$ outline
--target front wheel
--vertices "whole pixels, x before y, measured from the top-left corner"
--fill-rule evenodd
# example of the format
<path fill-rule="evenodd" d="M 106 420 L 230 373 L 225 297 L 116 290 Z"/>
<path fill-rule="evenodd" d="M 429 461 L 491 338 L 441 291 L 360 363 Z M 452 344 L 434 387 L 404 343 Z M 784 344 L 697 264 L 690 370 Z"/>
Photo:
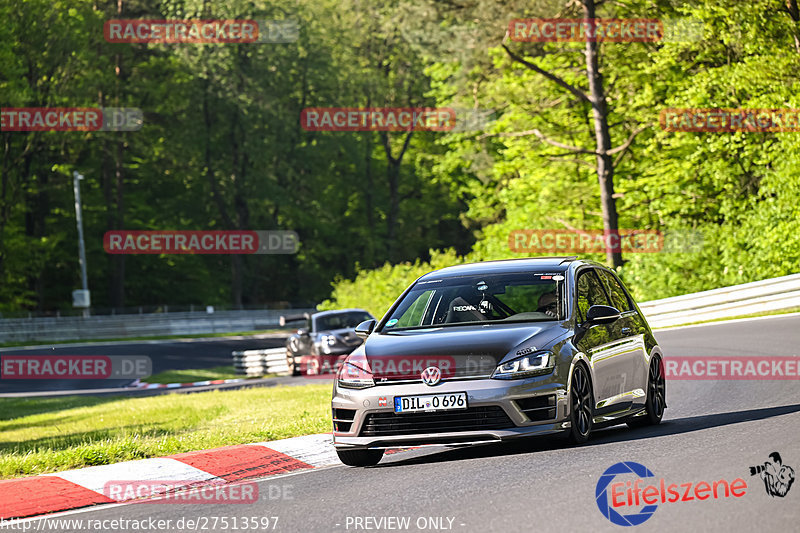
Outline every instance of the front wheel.
<path fill-rule="evenodd" d="M 289 375 L 294 376 L 300 376 L 300 371 L 299 366 L 296 362 L 294 355 L 288 348 L 286 351 L 286 358 L 287 366 L 289 371 Z"/>
<path fill-rule="evenodd" d="M 338 456 L 342 463 L 349 466 L 363 467 L 376 465 L 381 459 L 384 453 L 384 451 L 380 449 L 350 450 L 341 450 L 337 449 L 336 451 Z"/>
<path fill-rule="evenodd" d="M 662 419 L 666 405 L 665 398 L 665 379 L 662 360 L 657 356 L 652 359 L 649 372 L 648 381 L 645 414 L 636 417 L 627 422 L 629 427 L 634 428 L 650 425 L 656 425 L 660 423 Z"/>
<path fill-rule="evenodd" d="M 591 382 L 589 378 L 588 373 L 583 365 L 578 364 L 573 371 L 570 397 L 571 401 L 570 427 L 569 436 L 570 441 L 576 444 L 581 444 L 586 442 L 590 435 L 593 424 L 593 398 Z"/>

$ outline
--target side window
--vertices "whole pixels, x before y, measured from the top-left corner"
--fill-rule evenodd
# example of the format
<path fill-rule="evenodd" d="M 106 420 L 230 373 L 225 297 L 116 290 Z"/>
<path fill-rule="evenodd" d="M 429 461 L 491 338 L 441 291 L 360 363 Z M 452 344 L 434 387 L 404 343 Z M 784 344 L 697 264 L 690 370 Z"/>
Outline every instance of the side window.
<path fill-rule="evenodd" d="M 594 269 L 582 271 L 579 276 L 577 286 L 578 309 L 579 321 L 585 320 L 589 308 L 593 305 L 609 305 L 608 300 Z"/>
<path fill-rule="evenodd" d="M 621 311 L 625 311 L 632 310 L 633 308 L 624 290 L 617 279 L 609 272 L 603 270 L 600 271 L 601 277 L 604 281 L 609 294 L 612 301 L 612 305 Z"/>
<path fill-rule="evenodd" d="M 421 293 L 411 306 L 403 313 L 396 324 L 396 327 L 409 327 L 422 325 L 423 314 L 430 299 L 433 293 L 433 290 L 428 290 Z"/>

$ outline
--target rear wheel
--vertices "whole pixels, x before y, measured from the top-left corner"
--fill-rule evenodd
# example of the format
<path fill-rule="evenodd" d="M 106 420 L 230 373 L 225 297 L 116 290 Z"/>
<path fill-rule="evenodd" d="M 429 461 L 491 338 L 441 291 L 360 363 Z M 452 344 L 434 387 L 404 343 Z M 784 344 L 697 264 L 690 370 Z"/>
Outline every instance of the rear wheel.
<path fill-rule="evenodd" d="M 633 428 L 659 424 L 661 422 L 666 405 L 665 398 L 665 379 L 661 357 L 656 356 L 652 359 L 649 372 L 648 381 L 645 414 L 634 418 L 627 422 L 628 426 Z"/>
<path fill-rule="evenodd" d="M 300 372 L 299 365 L 296 364 L 295 358 L 291 351 L 287 349 L 286 352 L 286 357 L 287 365 L 289 372 L 290 376 L 299 376 Z"/>
<path fill-rule="evenodd" d="M 569 437 L 570 441 L 576 444 L 581 444 L 587 441 L 590 435 L 593 424 L 593 398 L 591 382 L 589 378 L 588 373 L 582 364 L 577 364 L 574 369 L 572 376 L 570 399 L 571 402 L 570 427 Z"/>
<path fill-rule="evenodd" d="M 339 458 L 345 465 L 359 467 L 372 466 L 377 464 L 381 459 L 384 453 L 384 451 L 380 449 L 376 450 L 372 449 L 358 450 L 337 450 L 336 451 Z"/>

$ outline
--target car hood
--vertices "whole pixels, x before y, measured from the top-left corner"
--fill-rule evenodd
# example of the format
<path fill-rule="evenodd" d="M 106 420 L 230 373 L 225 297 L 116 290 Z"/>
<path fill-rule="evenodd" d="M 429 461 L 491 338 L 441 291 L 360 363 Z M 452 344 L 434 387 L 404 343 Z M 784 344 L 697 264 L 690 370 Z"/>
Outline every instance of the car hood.
<path fill-rule="evenodd" d="M 545 322 L 540 324 L 531 323 L 478 325 L 470 326 L 443 327 L 375 333 L 369 336 L 362 349 L 373 367 L 376 360 L 381 360 L 392 359 L 398 360 L 406 358 L 416 361 L 422 356 L 431 357 L 446 357 L 453 363 L 459 376 L 470 376 L 490 374 L 503 358 L 516 348 L 546 349 L 567 331 L 564 323 Z"/>

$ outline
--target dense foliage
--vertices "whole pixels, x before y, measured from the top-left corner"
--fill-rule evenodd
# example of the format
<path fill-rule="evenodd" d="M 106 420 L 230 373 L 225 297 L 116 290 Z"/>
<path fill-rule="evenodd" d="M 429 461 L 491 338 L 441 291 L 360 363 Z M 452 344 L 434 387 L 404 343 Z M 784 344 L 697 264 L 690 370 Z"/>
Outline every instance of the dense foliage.
<path fill-rule="evenodd" d="M 661 108 L 799 108 L 800 82 L 799 27 L 786 2 L 768 0 L 708 2 L 633 2 L 623 12 L 619 2 L 599 8 L 598 16 L 657 18 L 684 17 L 702 21 L 702 40 L 671 43 L 604 43 L 601 59 L 617 146 L 644 125 L 616 167 L 617 207 L 622 227 L 702 236 L 702 245 L 672 246 L 669 253 L 627 254 L 620 275 L 642 301 L 800 272 L 800 138 L 797 132 L 767 133 L 695 133 L 662 131 L 657 121 Z M 493 46 L 481 51 L 493 64 L 470 72 L 469 83 L 452 84 L 452 65 L 431 68 L 439 99 L 453 94 L 475 99 L 478 105 L 499 110 L 500 116 L 488 135 L 473 139 L 444 139 L 449 152 L 439 163 L 444 172 L 462 168 L 473 178 L 465 187 L 473 194 L 465 219 L 477 227 L 474 249 L 463 257 L 434 253 L 430 262 L 362 270 L 354 281 L 340 280 L 327 306 L 363 304 L 375 314 L 382 314 L 400 290 L 424 272 L 451 263 L 525 256 L 509 251 L 508 232 L 524 228 L 601 229 L 598 188 L 591 155 L 568 154 L 533 135 L 514 135 L 537 128 L 551 139 L 588 147 L 592 133 L 586 108 L 543 77 L 514 65 L 497 45 Z M 516 50 L 581 86 L 581 66 L 582 45 L 567 43 L 523 43 Z M 493 17 L 554 16 L 520 10 Z M 603 254 L 589 256 L 605 262 Z"/>
<path fill-rule="evenodd" d="M 434 145 L 435 133 L 416 131 L 402 160 L 391 166 L 379 133 L 311 132 L 301 129 L 300 111 L 307 107 L 432 105 L 421 61 L 389 25 L 390 13 L 359 1 L 208 2 L 140 0 L 106 3 L 83 0 L 0 2 L 0 107 L 138 107 L 144 111 L 144 128 L 135 132 L 1 132 L 0 142 L 0 311 L 69 309 L 72 290 L 80 287 L 72 177 L 74 169 L 83 173 L 82 192 L 89 283 L 94 307 L 111 307 L 168 304 L 254 305 L 280 301 L 316 303 L 328 294 L 333 276 L 354 274 L 356 261 L 365 267 L 426 256 L 428 248 L 456 244 L 468 251 L 471 236 L 458 221 L 465 204 L 446 181 L 432 178 L 431 167 L 444 148 Z M 102 249 L 103 234 L 110 229 L 147 230 L 296 230 L 302 243 L 298 255 L 109 255 Z M 111 44 L 103 36 L 104 21 L 127 18 L 168 19 L 237 19 L 296 20 L 300 33 L 296 42 L 235 44 Z M 402 132 L 385 134 L 386 144 L 395 160 L 406 137 Z"/>
<path fill-rule="evenodd" d="M 575 2 L 555 1 L 322 0 L 201 2 L 197 0 L 133 0 L 105 4 L 87 0 L 0 2 L 0 107 L 138 107 L 144 111 L 145 126 L 138 132 L 0 132 L 0 311 L 69 309 L 71 291 L 80 286 L 71 171 L 83 172 L 82 192 L 90 287 L 97 308 L 164 304 L 250 305 L 281 301 L 317 302 L 333 294 L 323 307 L 360 306 L 380 315 L 411 281 L 426 271 L 459 262 L 525 256 L 508 249 L 508 232 L 526 228 L 602 229 L 591 106 L 513 58 L 512 53 L 584 91 L 588 87 L 583 43 L 516 43 L 504 36 L 511 18 L 581 16 Z M 793 0 L 634 1 L 597 3 L 597 17 L 689 19 L 702 23 L 702 39 L 648 43 L 601 43 L 598 50 L 613 147 L 629 144 L 614 155 L 615 202 L 621 228 L 701 232 L 704 246 L 668 253 L 626 254 L 620 272 L 639 299 L 650 299 L 797 272 L 800 261 L 799 133 L 675 133 L 660 129 L 658 111 L 667 107 L 799 108 L 800 32 Z M 296 256 L 152 255 L 108 255 L 102 248 L 102 235 L 110 229 L 295 229 L 302 247 Z M 120 18 L 179 19 L 296 19 L 300 38 L 286 44 L 112 44 L 103 39 L 103 22 Z M 309 132 L 300 127 L 300 111 L 310 107 L 440 106 L 492 111 L 490 124 L 467 132 Z M 569 151 L 541 138 L 582 149 Z"/>

